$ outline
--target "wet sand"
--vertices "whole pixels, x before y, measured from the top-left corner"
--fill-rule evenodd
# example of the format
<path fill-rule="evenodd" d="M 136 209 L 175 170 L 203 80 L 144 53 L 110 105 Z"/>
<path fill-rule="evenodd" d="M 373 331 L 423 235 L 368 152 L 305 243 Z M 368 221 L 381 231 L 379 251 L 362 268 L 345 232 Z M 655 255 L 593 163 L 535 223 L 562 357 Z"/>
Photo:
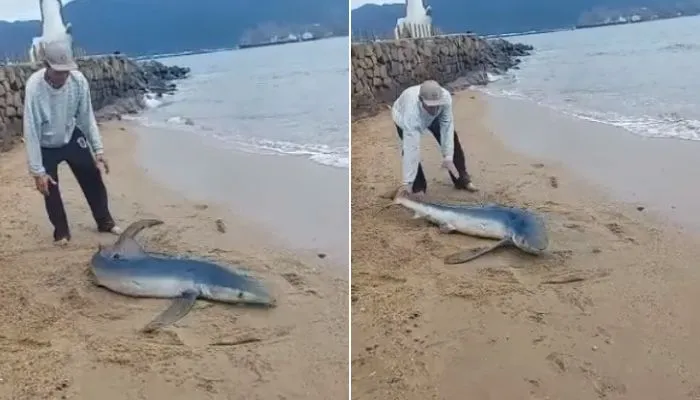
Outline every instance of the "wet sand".
<path fill-rule="evenodd" d="M 697 178 L 697 172 L 700 168 L 700 141 L 639 137 L 623 129 L 562 114 L 550 109 L 524 101 L 485 96 L 488 103 L 488 116 L 498 136 L 504 139 L 512 147 L 536 158 L 558 162 L 574 170 L 587 180 L 599 185 L 615 198 L 644 207 L 647 212 L 652 211 L 658 217 L 700 233 L 700 214 L 695 211 L 700 200 L 700 192 L 693 183 Z"/>
<path fill-rule="evenodd" d="M 139 218 L 156 217 L 167 222 L 163 226 L 144 231 L 139 238 L 151 250 L 183 253 L 190 252 L 228 262 L 240 262 L 266 282 L 279 299 L 279 306 L 269 311 L 198 302 L 193 311 L 176 325 L 149 336 L 137 331 L 167 306 L 168 300 L 130 299 L 90 285 L 87 273 L 88 261 L 99 243 L 114 242 L 114 236 L 97 233 L 86 203 L 67 166 L 60 169 L 62 193 L 72 227 L 73 240 L 67 248 L 55 248 L 51 242 L 51 229 L 43 208 L 43 201 L 26 172 L 26 162 L 22 147 L 0 156 L 0 258 L 2 306 L 0 310 L 0 349 L 4 357 L 0 367 L 0 399 L 150 399 L 320 399 L 347 397 L 347 279 L 328 260 L 287 250 L 256 222 L 245 220 L 214 203 L 200 203 L 162 186 L 138 165 L 138 139 L 127 123 L 110 123 L 101 127 L 113 172 L 106 178 L 113 213 L 123 227 Z M 222 219 L 228 228 L 225 234 L 217 231 L 215 220 Z M 190 158 L 182 167 L 202 160 Z"/>
<path fill-rule="evenodd" d="M 453 400 L 470 399 L 700 399 L 700 348 L 695 344 L 700 320 L 692 306 L 700 301 L 699 237 L 656 214 L 638 210 L 639 204 L 620 202 L 606 188 L 615 181 L 592 183 L 588 171 L 555 161 L 550 152 L 553 134 L 522 136 L 519 146 L 505 129 L 531 125 L 530 118 L 554 131 L 562 126 L 542 113 L 495 113 L 478 93 L 466 91 L 455 95 L 456 125 L 467 154 L 469 168 L 482 192 L 470 194 L 453 190 L 446 172 L 439 169 L 439 152 L 428 136 L 423 142 L 423 159 L 429 181 L 428 194 L 431 199 L 470 202 L 496 202 L 533 208 L 546 215 L 550 229 L 550 251 L 545 257 L 531 257 L 506 249 L 463 265 L 445 265 L 441 258 L 462 249 L 485 246 L 491 242 L 456 234 L 444 235 L 426 222 L 411 219 L 412 213 L 397 207 L 377 213 L 388 200 L 380 198 L 400 183 L 399 144 L 388 112 L 352 125 L 352 398 L 357 399 Z M 601 152 L 619 154 L 619 162 L 631 165 L 648 161 L 631 150 L 641 138 L 624 135 L 603 143 Z M 587 149 L 584 136 L 558 131 L 559 146 Z M 507 122 L 493 123 L 486 116 L 508 118 Z M 680 160 L 686 152 L 679 150 L 675 155 Z M 594 165 L 597 159 L 593 154 L 587 160 Z M 512 151 L 527 149 L 529 156 Z M 676 185 L 688 185 L 680 178 Z"/>
<path fill-rule="evenodd" d="M 348 254 L 349 222 L 348 213 L 349 169 L 320 165 L 306 158 L 283 155 L 264 155 L 247 153 L 236 149 L 223 147 L 221 141 L 189 132 L 177 130 L 168 130 L 134 125 L 131 129 L 139 133 L 140 143 L 139 150 L 141 163 L 156 179 L 171 188 L 188 194 L 199 201 L 212 201 L 225 207 L 234 215 L 259 225 L 258 230 L 263 230 L 273 235 L 273 240 L 306 253 L 315 255 L 322 254 L 345 277 L 348 272 Z M 191 161 L 207 159 L 207 163 L 197 163 Z"/>

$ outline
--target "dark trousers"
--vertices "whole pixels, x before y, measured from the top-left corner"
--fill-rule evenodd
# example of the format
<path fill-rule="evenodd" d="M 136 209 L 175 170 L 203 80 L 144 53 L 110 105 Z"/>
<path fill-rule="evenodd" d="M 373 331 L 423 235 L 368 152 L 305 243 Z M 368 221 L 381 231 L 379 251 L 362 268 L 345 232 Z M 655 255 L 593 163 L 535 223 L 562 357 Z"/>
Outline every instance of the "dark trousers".
<path fill-rule="evenodd" d="M 458 138 L 456 130 L 454 133 L 454 146 L 453 161 L 460 176 L 456 177 L 450 172 L 449 173 L 451 179 L 456 188 L 464 189 L 471 180 L 466 167 L 466 162 L 464 153 Z M 426 192 L 427 188 L 427 182 L 421 164 L 419 163 L 417 174 L 413 184 L 412 191 L 413 193 Z M 440 124 L 438 119 L 436 118 L 429 128 L 429 131 L 433 134 L 439 145 L 441 141 L 440 132 Z M 401 140 L 403 140 L 403 130 L 396 125 L 398 135 Z"/>
<path fill-rule="evenodd" d="M 41 148 L 43 165 L 47 173 L 56 181 L 57 185 L 49 185 L 49 195 L 45 197 L 45 205 L 50 220 L 54 228 L 54 240 L 70 239 L 70 231 L 64 206 L 59 189 L 58 166 L 63 161 L 67 162 L 84 194 L 91 210 L 99 231 L 106 232 L 110 231 L 115 225 L 114 221 L 109 211 L 107 193 L 100 171 L 96 164 L 84 134 L 76 128 L 69 143 L 59 148 Z"/>

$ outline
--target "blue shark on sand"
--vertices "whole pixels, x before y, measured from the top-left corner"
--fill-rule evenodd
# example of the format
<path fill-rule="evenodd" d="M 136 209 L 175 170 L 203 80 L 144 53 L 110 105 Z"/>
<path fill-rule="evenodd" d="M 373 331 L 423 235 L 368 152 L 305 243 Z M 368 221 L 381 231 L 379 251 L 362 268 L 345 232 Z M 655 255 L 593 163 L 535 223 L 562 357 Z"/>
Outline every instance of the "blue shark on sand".
<path fill-rule="evenodd" d="M 545 251 L 549 244 L 546 225 L 541 217 L 533 213 L 523 209 L 493 204 L 480 205 L 448 204 L 424 201 L 412 195 L 400 194 L 395 195 L 393 204 L 398 204 L 415 212 L 414 218 L 423 218 L 437 225 L 442 233 L 448 233 L 457 232 L 472 236 L 500 240 L 492 246 L 476 252 L 470 251 L 456 253 L 445 258 L 445 263 L 450 264 L 465 263 L 501 247 L 511 245 L 529 254 L 540 255 Z"/>
<path fill-rule="evenodd" d="M 169 298 L 173 300 L 170 306 L 146 326 L 142 331 L 149 332 L 173 324 L 189 313 L 198 298 L 226 303 L 256 305 L 274 308 L 276 302 L 260 282 L 244 273 L 206 260 L 200 260 L 146 252 L 134 238 L 144 228 L 160 225 L 163 221 L 152 219 L 145 219 L 133 223 L 124 231 L 113 245 L 100 247 L 91 259 L 91 270 L 96 284 L 123 295 L 134 297 Z"/>

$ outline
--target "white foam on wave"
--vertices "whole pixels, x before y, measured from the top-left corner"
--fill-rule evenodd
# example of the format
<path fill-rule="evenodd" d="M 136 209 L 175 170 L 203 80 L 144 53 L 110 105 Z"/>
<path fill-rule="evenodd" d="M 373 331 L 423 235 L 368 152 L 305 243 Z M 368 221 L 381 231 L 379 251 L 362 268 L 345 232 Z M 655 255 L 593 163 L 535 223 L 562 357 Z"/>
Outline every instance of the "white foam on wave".
<path fill-rule="evenodd" d="M 143 97 L 143 101 L 147 109 L 152 109 L 157 108 L 163 105 L 163 101 L 162 99 L 158 99 L 156 95 L 152 93 L 146 93 Z"/>
<path fill-rule="evenodd" d="M 348 147 L 334 147 L 322 144 L 303 144 L 236 135 L 220 134 L 214 129 L 204 126 L 200 126 L 196 121 L 184 116 L 175 116 L 161 120 L 140 116 L 136 116 L 131 119 L 145 126 L 164 129 L 182 129 L 203 136 L 214 138 L 230 148 L 254 154 L 277 155 L 288 155 L 305 156 L 312 161 L 319 164 L 339 168 L 349 168 L 349 163 Z"/>
<path fill-rule="evenodd" d="M 494 74 L 490 72 L 487 72 L 487 76 L 488 82 L 495 82 L 503 79 L 504 77 L 504 75 L 500 74 Z"/>
<path fill-rule="evenodd" d="M 640 136 L 656 138 L 673 138 L 687 140 L 700 140 L 700 121 L 691 119 L 676 118 L 663 116 L 655 117 L 627 117 L 612 113 L 578 112 L 569 112 L 568 114 L 587 120 L 611 125 L 625 129 Z"/>
<path fill-rule="evenodd" d="M 581 119 L 622 128 L 636 135 L 652 138 L 671 138 L 687 140 L 700 140 L 700 120 L 686 119 L 677 114 L 671 114 L 652 116 L 631 117 L 612 112 L 600 112 L 575 109 L 568 105 L 557 105 L 534 99 L 514 89 L 487 87 L 477 87 L 476 89 L 488 95 L 505 98 L 530 101 L 542 106 L 550 108 L 567 115 Z"/>
<path fill-rule="evenodd" d="M 331 147 L 327 145 L 317 144 L 300 144 L 289 142 L 277 141 L 255 138 L 246 138 L 238 136 L 226 136 L 214 134 L 212 136 L 231 145 L 235 148 L 242 151 L 258 154 L 270 154 L 290 155 L 307 156 L 310 160 L 323 165 L 341 168 L 348 168 L 349 164 L 348 150 L 347 147 Z"/>
<path fill-rule="evenodd" d="M 194 126 L 194 122 L 192 119 L 180 116 L 176 116 L 167 119 L 166 122 L 171 124 L 184 125 Z"/>

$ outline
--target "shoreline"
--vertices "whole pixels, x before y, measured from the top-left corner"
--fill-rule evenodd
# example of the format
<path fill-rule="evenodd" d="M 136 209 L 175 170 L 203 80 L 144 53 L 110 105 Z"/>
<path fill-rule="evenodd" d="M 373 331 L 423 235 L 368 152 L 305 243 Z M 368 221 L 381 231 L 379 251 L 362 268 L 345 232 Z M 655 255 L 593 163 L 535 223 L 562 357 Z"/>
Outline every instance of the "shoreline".
<path fill-rule="evenodd" d="M 4 272 L 0 290 L 5 296 L 0 322 L 3 333 L 0 339 L 6 362 L 0 365 L 0 398 L 22 399 L 66 396 L 75 399 L 190 399 L 195 398 L 230 399 L 233 392 L 241 398 L 303 397 L 321 400 L 347 395 L 347 277 L 341 277 L 316 257 L 307 257 L 283 248 L 256 225 L 212 204 L 196 203 L 157 183 L 137 163 L 137 134 L 128 123 L 112 122 L 100 124 L 112 171 L 106 178 L 111 210 L 122 226 L 141 218 L 155 217 L 165 221 L 165 225 L 142 232 L 139 240 L 152 250 L 209 257 L 232 264 L 240 263 L 265 282 L 278 299 L 278 308 L 264 311 L 200 302 L 182 321 L 154 335 L 141 335 L 137 330 L 167 306 L 167 301 L 154 299 L 134 299 L 113 294 L 89 283 L 86 266 L 98 243 L 113 243 L 114 236 L 98 234 L 79 188 L 66 165 L 60 167 L 61 188 L 74 238 L 65 249 L 51 245 L 51 233 L 41 199 L 28 179 L 22 146 L 0 155 L 1 215 L 0 269 Z M 260 341 L 237 346 L 213 346 L 212 342 L 233 342 L 248 338 Z M 226 221 L 227 233 L 218 233 L 215 222 L 219 217 Z"/>
<path fill-rule="evenodd" d="M 496 202 L 535 209 L 545 214 L 550 231 L 550 248 L 544 257 L 528 257 L 511 250 L 499 251 L 464 265 L 446 266 L 441 258 L 454 252 L 491 243 L 462 235 L 445 235 L 426 222 L 411 220 L 409 212 L 396 208 L 377 213 L 386 201 L 379 196 L 398 186 L 400 171 L 399 149 L 388 112 L 352 125 L 352 222 L 353 226 L 352 305 L 352 382 L 354 399 L 394 399 L 463 398 L 466 392 L 474 399 L 559 398 L 623 398 L 646 399 L 694 397 L 700 381 L 700 354 L 691 338 L 700 320 L 687 306 L 700 300 L 700 271 L 692 267 L 699 256 L 698 237 L 615 199 L 600 186 L 589 181 L 579 170 L 526 153 L 509 141 L 502 123 L 519 128 L 536 122 L 549 128 L 563 142 L 569 138 L 568 148 L 580 149 L 583 140 L 559 131 L 555 117 L 525 112 L 493 115 L 490 102 L 477 92 L 461 91 L 454 96 L 456 126 L 467 155 L 468 167 L 482 193 L 470 194 L 454 191 L 445 172 L 441 171 L 436 143 L 423 140 L 423 157 L 430 199 L 459 202 Z M 551 144 L 550 138 L 540 140 L 521 134 L 522 145 Z M 546 281 L 579 278 L 580 282 L 550 286 Z"/>
<path fill-rule="evenodd" d="M 624 129 L 599 122 L 583 120 L 525 100 L 504 98 L 486 94 L 482 95 L 488 104 L 488 117 L 500 137 L 516 150 L 533 157 L 549 160 L 574 170 L 589 182 L 601 187 L 615 200 L 628 204 L 630 208 L 642 207 L 644 212 L 651 212 L 663 223 L 670 222 L 684 228 L 700 233 L 700 218 L 695 211 L 700 194 L 693 186 L 683 183 L 695 181 L 694 171 L 700 169 L 700 160 L 696 157 L 700 148 L 700 142 L 680 139 L 642 137 Z"/>
<path fill-rule="evenodd" d="M 347 275 L 349 251 L 347 246 L 349 225 L 347 212 L 337 213 L 349 208 L 347 184 L 349 169 L 322 165 L 303 157 L 257 154 L 222 147 L 217 140 L 182 130 L 146 127 L 134 122 L 129 125 L 138 135 L 139 142 L 138 151 L 140 164 L 158 181 L 196 201 L 216 203 L 239 219 L 246 220 L 254 229 L 263 231 L 281 245 L 299 252 L 306 257 L 314 256 L 336 272 Z M 187 162 L 184 169 L 183 158 L 190 160 L 207 160 L 207 163 Z"/>

